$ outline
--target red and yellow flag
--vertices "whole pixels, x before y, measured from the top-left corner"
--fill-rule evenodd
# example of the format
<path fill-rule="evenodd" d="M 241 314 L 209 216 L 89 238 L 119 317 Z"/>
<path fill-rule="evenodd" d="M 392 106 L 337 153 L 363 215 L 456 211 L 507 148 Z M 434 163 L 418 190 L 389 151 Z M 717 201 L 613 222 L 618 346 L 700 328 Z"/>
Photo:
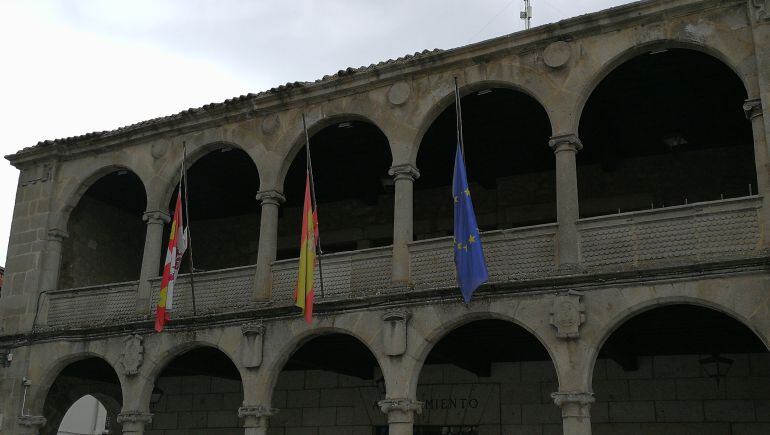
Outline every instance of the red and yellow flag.
<path fill-rule="evenodd" d="M 159 302 L 157 307 L 155 327 L 156 331 L 161 332 L 166 322 L 170 320 L 169 314 L 172 309 L 173 303 L 173 292 L 175 280 L 179 271 L 182 257 L 187 247 L 187 235 L 186 231 L 183 227 L 182 204 L 181 197 L 181 185 L 178 194 L 169 237 L 168 248 L 162 277 Z"/>
<path fill-rule="evenodd" d="M 309 172 L 306 172 L 306 187 L 305 191 L 301 237 L 299 268 L 299 274 L 295 291 L 295 306 L 302 308 L 305 320 L 308 324 L 312 323 L 313 304 L 314 294 L 314 273 L 316 262 L 316 241 L 318 234 L 317 215 L 311 200 Z"/>

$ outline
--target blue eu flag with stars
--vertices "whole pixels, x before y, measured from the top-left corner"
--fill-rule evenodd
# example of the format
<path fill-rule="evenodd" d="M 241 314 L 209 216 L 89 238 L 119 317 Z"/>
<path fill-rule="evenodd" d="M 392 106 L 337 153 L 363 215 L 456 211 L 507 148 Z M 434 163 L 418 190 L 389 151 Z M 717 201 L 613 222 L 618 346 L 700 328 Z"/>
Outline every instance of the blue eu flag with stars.
<path fill-rule="evenodd" d="M 480 285 L 488 280 L 488 272 L 483 253 L 481 241 L 468 185 L 462 150 L 458 142 L 455 161 L 453 180 L 454 222 L 454 256 L 458 283 L 466 304 L 470 301 L 473 293 Z"/>

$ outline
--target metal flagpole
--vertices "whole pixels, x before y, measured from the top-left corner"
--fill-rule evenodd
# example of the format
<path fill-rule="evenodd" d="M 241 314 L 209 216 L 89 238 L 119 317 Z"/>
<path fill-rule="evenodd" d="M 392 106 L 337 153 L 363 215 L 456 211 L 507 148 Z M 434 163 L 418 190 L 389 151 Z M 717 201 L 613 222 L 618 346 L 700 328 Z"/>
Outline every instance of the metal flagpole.
<path fill-rule="evenodd" d="M 455 90 L 456 104 L 456 114 L 457 136 L 457 140 L 460 145 L 463 155 L 463 161 L 465 161 L 465 155 L 463 135 L 462 126 L 462 115 L 460 97 L 458 82 L 457 77 L 454 77 Z"/>
<path fill-rule="evenodd" d="M 193 313 L 193 317 L 197 316 L 196 303 L 194 284 L 194 268 L 193 253 L 191 235 L 191 221 L 189 213 L 188 200 L 188 190 L 186 166 L 186 142 L 183 140 L 183 152 L 182 173 L 182 177 L 184 189 L 184 214 L 187 219 L 187 248 L 189 251 L 190 277 L 191 292 Z M 179 188 L 182 188 L 181 183 Z"/>
<path fill-rule="evenodd" d="M 315 188 L 313 171 L 309 146 L 310 146 L 308 130 L 307 130 L 305 114 L 302 114 L 303 127 L 306 139 L 306 168 L 309 173 L 310 185 L 313 210 L 314 214 L 317 213 L 317 205 Z M 318 262 L 320 286 L 320 294 L 322 299 L 324 298 L 323 275 L 321 256 L 323 253 L 320 241 L 320 229 L 316 220 L 316 231 L 319 235 L 316 239 L 316 257 Z"/>

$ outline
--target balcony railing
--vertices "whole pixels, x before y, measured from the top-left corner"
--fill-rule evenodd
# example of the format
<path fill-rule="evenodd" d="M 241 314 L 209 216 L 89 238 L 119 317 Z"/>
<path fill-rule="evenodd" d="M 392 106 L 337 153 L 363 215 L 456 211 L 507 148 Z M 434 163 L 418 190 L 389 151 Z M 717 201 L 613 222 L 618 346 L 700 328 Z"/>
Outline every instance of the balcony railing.
<path fill-rule="evenodd" d="M 578 222 L 581 245 L 582 262 L 586 273 L 603 273 L 749 258 L 761 256 L 758 217 L 761 197 L 748 197 L 583 219 Z M 412 242 L 409 246 L 413 289 L 391 284 L 392 247 L 385 247 L 323 255 L 320 268 L 316 268 L 316 281 L 323 270 L 323 301 L 358 299 L 396 292 L 429 290 L 456 286 L 451 237 Z M 98 326 L 142 320 L 136 307 L 138 282 L 128 282 L 82 288 L 52 291 L 46 295 L 46 308 L 41 323 L 52 329 L 63 329 Z M 546 278 L 554 274 L 557 224 L 549 224 L 530 227 L 492 231 L 481 234 L 492 283 L 521 281 Z M 195 273 L 196 315 L 206 315 L 244 311 L 254 307 L 253 296 L 256 266 L 244 266 L 230 269 Z M 291 306 L 297 274 L 297 259 L 276 261 L 272 266 L 272 297 L 261 304 L 266 307 Z M 179 276 L 174 293 L 174 312 L 177 319 L 193 316 L 189 274 Z M 160 278 L 149 280 L 153 295 L 148 313 L 157 303 Z M 320 283 L 315 292 L 320 297 Z"/>
<path fill-rule="evenodd" d="M 577 222 L 581 238 L 582 260 L 587 272 L 606 272 L 698 263 L 759 256 L 759 242 L 758 210 L 761 205 L 761 198 L 755 196 L 694 204 L 584 219 Z"/>

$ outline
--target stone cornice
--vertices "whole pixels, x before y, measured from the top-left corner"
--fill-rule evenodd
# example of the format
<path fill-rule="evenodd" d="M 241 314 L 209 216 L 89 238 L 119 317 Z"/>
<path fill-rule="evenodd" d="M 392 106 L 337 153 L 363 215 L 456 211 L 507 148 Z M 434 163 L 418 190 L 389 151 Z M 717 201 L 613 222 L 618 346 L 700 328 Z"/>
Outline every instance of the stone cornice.
<path fill-rule="evenodd" d="M 278 91 L 231 99 L 229 103 L 218 103 L 95 135 L 87 134 L 67 142 L 38 147 L 30 147 L 5 157 L 16 167 L 42 159 L 74 157 L 81 152 L 89 152 L 92 148 L 104 149 L 165 136 L 173 136 L 280 111 L 331 99 L 389 85 L 400 80 L 410 80 L 413 76 L 448 69 L 475 62 L 482 57 L 485 61 L 517 52 L 530 52 L 557 40 L 593 34 L 601 34 L 637 22 L 648 22 L 661 17 L 670 18 L 675 15 L 745 4 L 742 0 L 673 0 L 669 1 L 649 0 L 636 2 L 572 18 L 457 48 L 379 65 L 373 68 L 357 69 L 338 79 L 320 81 Z"/>

